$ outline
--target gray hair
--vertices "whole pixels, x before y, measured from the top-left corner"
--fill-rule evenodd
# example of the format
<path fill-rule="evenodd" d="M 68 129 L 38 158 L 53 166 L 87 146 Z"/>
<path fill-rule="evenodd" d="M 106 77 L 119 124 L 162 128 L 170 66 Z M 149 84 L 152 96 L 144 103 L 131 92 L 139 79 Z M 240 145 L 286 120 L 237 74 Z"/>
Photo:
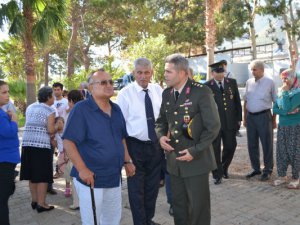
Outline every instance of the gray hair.
<path fill-rule="evenodd" d="M 105 68 L 102 68 L 98 69 L 94 71 L 93 71 L 88 75 L 87 82 L 89 84 L 93 83 L 93 78 L 92 78 L 94 74 L 94 73 L 99 72 L 107 72 L 103 69 Z"/>
<path fill-rule="evenodd" d="M 141 57 L 141 58 L 136 59 L 134 62 L 134 69 L 138 68 L 136 67 L 138 66 L 145 67 L 149 67 L 151 69 L 153 68 L 152 63 L 149 59 Z"/>
<path fill-rule="evenodd" d="M 264 70 L 264 63 L 262 61 L 258 60 L 253 60 L 250 64 L 250 68 L 254 68 L 253 67 Z"/>
<path fill-rule="evenodd" d="M 165 62 L 166 63 L 171 63 L 175 65 L 175 68 L 178 73 L 180 70 L 184 70 L 186 73 L 187 75 L 188 73 L 189 67 L 189 63 L 187 59 L 180 54 L 176 53 L 177 54 L 173 54 L 166 57 Z"/>

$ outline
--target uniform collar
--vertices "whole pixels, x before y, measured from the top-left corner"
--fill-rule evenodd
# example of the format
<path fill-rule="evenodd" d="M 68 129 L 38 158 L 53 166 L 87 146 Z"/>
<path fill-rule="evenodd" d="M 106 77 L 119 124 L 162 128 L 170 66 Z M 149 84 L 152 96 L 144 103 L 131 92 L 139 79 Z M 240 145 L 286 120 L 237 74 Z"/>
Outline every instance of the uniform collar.
<path fill-rule="evenodd" d="M 174 88 L 174 92 L 177 91 L 178 91 L 180 95 L 182 91 L 188 82 L 189 80 L 188 78 L 185 83 L 177 90 Z"/>

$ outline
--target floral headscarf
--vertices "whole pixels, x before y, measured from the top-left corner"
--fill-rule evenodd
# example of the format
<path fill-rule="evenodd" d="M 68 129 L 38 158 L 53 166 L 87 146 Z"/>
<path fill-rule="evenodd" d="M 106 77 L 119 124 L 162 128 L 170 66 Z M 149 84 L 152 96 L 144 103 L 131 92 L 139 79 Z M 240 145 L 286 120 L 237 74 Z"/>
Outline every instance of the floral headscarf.
<path fill-rule="evenodd" d="M 300 92 L 300 84 L 299 80 L 300 76 L 300 73 L 298 73 L 296 74 L 294 70 L 290 69 L 286 69 L 288 70 L 284 70 L 280 75 L 281 78 L 285 78 L 289 80 L 291 84 L 291 87 L 289 91 L 288 92 L 288 96 L 291 97 L 296 94 Z M 282 95 L 283 91 L 281 88 L 278 93 L 277 99 L 277 103 L 280 109 L 282 106 Z"/>

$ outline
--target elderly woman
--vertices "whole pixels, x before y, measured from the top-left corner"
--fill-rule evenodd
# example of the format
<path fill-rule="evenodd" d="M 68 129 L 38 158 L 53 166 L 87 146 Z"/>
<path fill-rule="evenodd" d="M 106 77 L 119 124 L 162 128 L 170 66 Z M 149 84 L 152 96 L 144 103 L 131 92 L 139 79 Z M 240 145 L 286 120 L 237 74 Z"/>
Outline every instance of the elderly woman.
<path fill-rule="evenodd" d="M 5 111 L 1 108 L 9 102 L 9 88 L 7 83 L 1 80 L 0 81 L 0 183 L 1 187 L 0 196 L 0 224 L 9 224 L 9 212 L 8 203 L 9 197 L 13 194 L 15 189 L 14 176 L 14 172 L 16 164 L 20 162 L 19 144 L 18 135 L 17 117 L 15 113 L 11 111 Z"/>
<path fill-rule="evenodd" d="M 287 183 L 287 177 L 286 173 L 289 164 L 292 168 L 292 181 L 286 186 L 290 189 L 295 189 L 299 188 L 300 157 L 300 98 L 300 90 L 299 79 L 296 75 L 294 71 L 289 69 L 282 72 L 281 77 L 283 84 L 280 91 L 279 90 L 278 96 L 273 108 L 273 112 L 279 115 L 279 120 L 277 136 L 277 151 L 276 155 L 277 165 L 278 179 L 274 180 L 274 185 L 276 186 Z"/>
<path fill-rule="evenodd" d="M 55 110 L 50 106 L 54 104 L 54 100 L 52 88 L 48 87 L 42 87 L 38 93 L 38 102 L 31 104 L 26 111 L 26 118 L 25 129 L 23 135 L 21 162 L 21 167 L 20 180 L 29 180 L 29 184 L 32 200 L 31 205 L 32 209 L 36 209 L 39 213 L 42 212 L 54 209 L 54 206 L 50 206 L 45 203 L 47 187 L 47 183 L 53 183 L 52 166 L 52 161 L 51 140 L 54 136 L 55 130 Z"/>

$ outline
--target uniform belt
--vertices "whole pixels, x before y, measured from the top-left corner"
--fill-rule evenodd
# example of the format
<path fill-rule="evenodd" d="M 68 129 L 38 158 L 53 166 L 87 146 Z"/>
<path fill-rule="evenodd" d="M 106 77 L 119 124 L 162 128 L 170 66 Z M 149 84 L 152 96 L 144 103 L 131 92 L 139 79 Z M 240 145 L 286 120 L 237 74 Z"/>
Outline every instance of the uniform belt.
<path fill-rule="evenodd" d="M 270 112 L 270 109 L 268 109 L 258 112 L 253 113 L 249 112 L 247 112 L 251 115 L 259 115 L 265 113 Z"/>
<path fill-rule="evenodd" d="M 147 141 L 143 141 L 133 137 L 130 136 L 126 138 L 129 139 L 129 140 L 144 144 L 150 145 L 153 144 L 153 141 L 149 140 Z"/>

